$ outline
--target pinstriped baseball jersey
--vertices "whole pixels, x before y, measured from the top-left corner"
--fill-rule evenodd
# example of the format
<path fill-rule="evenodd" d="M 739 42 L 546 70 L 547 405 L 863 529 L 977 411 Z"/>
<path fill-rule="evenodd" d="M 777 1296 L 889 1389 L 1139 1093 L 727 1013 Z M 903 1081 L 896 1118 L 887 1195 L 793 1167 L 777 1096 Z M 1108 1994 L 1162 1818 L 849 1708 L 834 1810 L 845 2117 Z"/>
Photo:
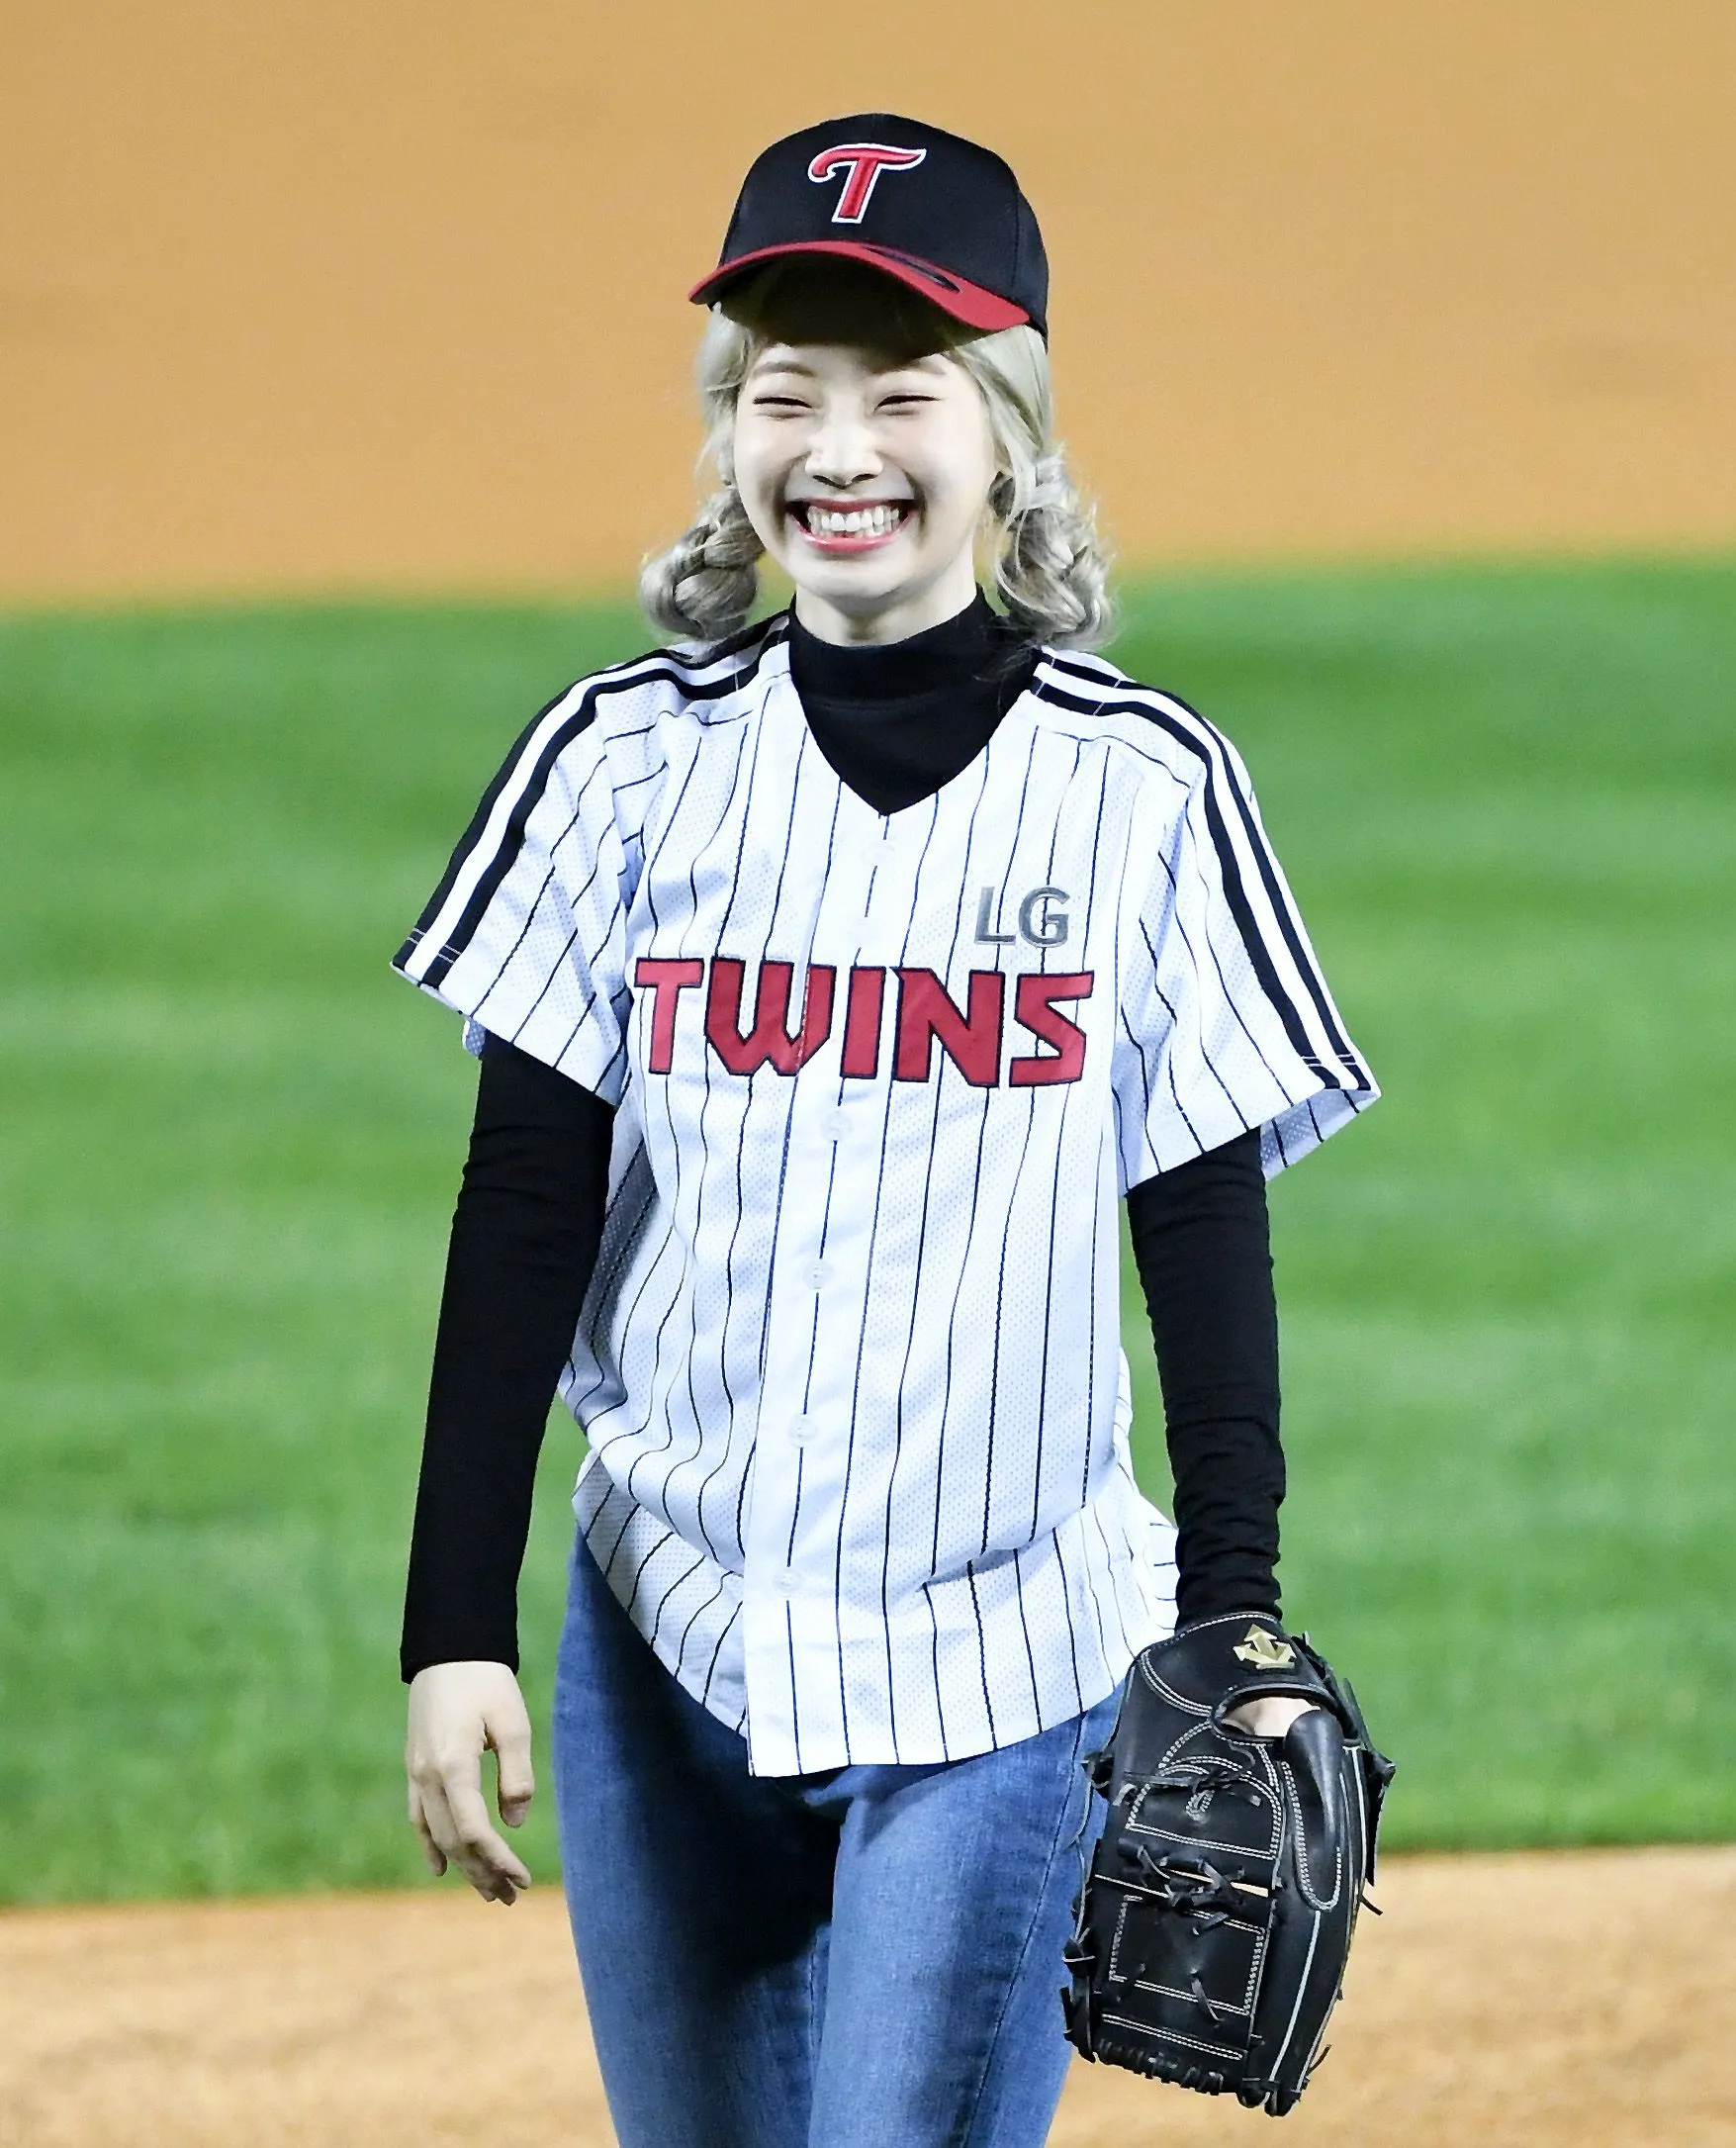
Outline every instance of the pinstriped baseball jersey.
<path fill-rule="evenodd" d="M 1173 1621 L 1173 1532 L 1134 1485 L 1118 1299 L 1117 1200 L 1128 1186 L 1258 1125 L 1269 1173 L 1316 1146 L 1378 1093 L 1333 1008 L 1232 747 L 1191 709 L 1095 660 L 1050 651 L 979 756 L 930 798 L 884 816 L 844 786 L 815 746 L 793 687 L 781 615 L 709 652 L 662 651 L 581 682 L 538 716 L 508 756 L 396 966 L 468 1018 L 565 1072 L 617 1106 L 606 1225 L 561 1391 L 590 1439 L 574 1504 L 592 1552 L 663 1664 L 715 1715 L 743 1730 L 758 1774 L 960 1757 L 1033 1734 L 1101 1700 Z"/>

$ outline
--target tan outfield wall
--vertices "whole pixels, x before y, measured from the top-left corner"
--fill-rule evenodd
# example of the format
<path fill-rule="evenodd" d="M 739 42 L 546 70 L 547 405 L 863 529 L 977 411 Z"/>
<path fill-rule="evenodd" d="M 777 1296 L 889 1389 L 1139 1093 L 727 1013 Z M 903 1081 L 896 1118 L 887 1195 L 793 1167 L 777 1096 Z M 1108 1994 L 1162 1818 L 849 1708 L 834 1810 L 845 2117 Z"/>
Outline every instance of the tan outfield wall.
<path fill-rule="evenodd" d="M 887 0 L 868 10 L 772 0 L 738 9 L 581 0 L 158 0 L 154 5 L 6 2 L 0 91 L 0 600 L 357 588 L 484 590 L 621 582 L 646 545 L 685 519 L 694 435 L 685 376 L 696 322 L 680 294 L 714 255 L 739 171 L 767 138 L 832 113 L 890 105 L 991 140 L 1014 160 L 1044 220 L 1055 267 L 1054 346 L 1064 427 L 1125 555 L 1147 560 L 1459 548 L 1723 544 L 1736 537 L 1736 15 L 1729 0 Z"/>

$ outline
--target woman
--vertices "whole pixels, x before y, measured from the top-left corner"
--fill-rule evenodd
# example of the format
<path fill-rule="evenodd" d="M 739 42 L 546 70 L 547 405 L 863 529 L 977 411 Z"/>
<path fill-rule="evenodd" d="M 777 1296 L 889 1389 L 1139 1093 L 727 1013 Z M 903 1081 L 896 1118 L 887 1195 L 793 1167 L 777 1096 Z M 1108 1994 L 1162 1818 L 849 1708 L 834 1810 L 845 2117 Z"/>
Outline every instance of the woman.
<path fill-rule="evenodd" d="M 577 684 L 534 719 L 487 794 L 398 967 L 464 1014 L 482 1074 L 440 1316 L 406 1616 L 411 1816 L 434 1870 L 456 1861 L 483 1895 L 508 1903 L 529 1877 L 486 1815 L 478 1756 L 496 1750 L 502 1820 L 515 1825 L 531 1798 L 528 1726 L 516 1683 L 515 1586 L 544 1413 L 556 1385 L 589 1434 L 553 1728 L 565 1882 L 601 2070 L 624 2148 L 872 2148 L 1040 2143 L 1061 2088 L 1060 1952 L 1093 1820 L 1079 1761 L 1106 1738 L 1129 1661 L 1181 1618 L 1277 1611 L 1278 1368 L 1263 1183 L 1375 1096 L 1319 976 L 1232 748 L 1191 710 L 1077 652 L 1106 634 L 1103 562 L 1051 432 L 1043 242 L 1010 170 L 987 150 L 912 121 L 871 114 L 805 131 L 766 150 L 746 180 L 717 269 L 692 295 L 713 308 L 698 366 L 722 489 L 641 585 L 650 615 L 682 643 Z M 1134 1486 L 1118 1323 L 1117 1201 L 1124 1193 L 1157 1350 L 1176 1485 L 1177 1538 Z M 792 607 L 749 626 L 763 555 L 794 585 Z M 999 611 L 977 590 L 978 552 L 990 562 Z"/>

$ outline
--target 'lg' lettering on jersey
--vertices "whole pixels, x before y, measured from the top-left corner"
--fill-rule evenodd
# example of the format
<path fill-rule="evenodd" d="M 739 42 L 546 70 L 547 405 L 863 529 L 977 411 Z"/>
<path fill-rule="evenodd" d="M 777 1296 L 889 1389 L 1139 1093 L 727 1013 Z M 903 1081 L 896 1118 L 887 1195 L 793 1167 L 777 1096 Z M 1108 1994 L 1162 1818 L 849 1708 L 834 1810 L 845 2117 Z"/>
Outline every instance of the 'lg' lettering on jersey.
<path fill-rule="evenodd" d="M 1061 1008 L 1090 997 L 1093 973 L 1025 973 L 1013 979 L 1013 1021 L 1050 1050 L 1014 1054 L 1002 1069 L 1008 978 L 996 970 L 972 970 L 961 1009 L 933 969 L 852 967 L 846 986 L 841 1074 L 847 1078 L 872 1078 L 880 1070 L 883 1006 L 896 981 L 892 1077 L 903 1082 L 933 1079 L 938 1043 L 941 1055 L 975 1086 L 1029 1087 L 1078 1081 L 1084 1069 L 1087 1038 Z M 770 960 L 760 963 L 751 1025 L 744 1027 L 745 963 L 735 958 L 646 958 L 636 960 L 634 982 L 652 995 L 647 1071 L 667 1075 L 674 1065 L 681 994 L 704 984 L 704 1038 L 717 1059 L 733 1074 L 751 1074 L 769 1064 L 780 1074 L 793 1075 L 832 1034 L 838 994 L 836 967 L 817 963 L 808 967 L 799 1028 L 790 1030 L 793 964 Z"/>

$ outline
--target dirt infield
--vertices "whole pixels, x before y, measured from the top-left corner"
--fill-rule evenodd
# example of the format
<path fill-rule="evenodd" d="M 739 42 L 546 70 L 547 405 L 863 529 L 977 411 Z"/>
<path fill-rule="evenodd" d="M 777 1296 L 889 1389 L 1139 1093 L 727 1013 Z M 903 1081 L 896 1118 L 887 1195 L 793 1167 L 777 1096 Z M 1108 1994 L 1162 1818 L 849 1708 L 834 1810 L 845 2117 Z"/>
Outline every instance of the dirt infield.
<path fill-rule="evenodd" d="M 685 379 L 696 323 L 683 293 L 713 259 L 739 174 L 766 140 L 824 115 L 890 107 L 990 139 L 1010 154 L 1042 216 L 1054 265 L 1053 326 L 1061 424 L 1125 556 L 1137 560 L 1459 548 L 1721 544 L 1736 539 L 1736 294 L 1726 206 L 1736 195 L 1736 20 L 1726 0 L 1414 0 L 1241 9 L 1153 0 L 1057 10 L 1050 0 L 884 0 L 872 15 L 776 0 L 733 14 L 705 0 L 635 9 L 594 0 L 423 0 L 416 6 L 67 0 L 10 11 L 0 89 L 0 599 L 357 588 L 493 590 L 625 584 L 642 551 L 685 520 L 697 434 Z"/>
<path fill-rule="evenodd" d="M 193 1907 L 27 1912 L 0 1918 L 0 2148 L 438 2148 L 485 2139 L 511 2148 L 602 2148 L 612 2138 L 585 2033 L 559 1900 L 544 1891 L 506 1915 L 452 1889 L 443 1893 Z M 1291 2148 L 1729 2148 L 1736 2140 L 1736 2054 L 1729 2037 L 1729 1994 L 1736 1985 L 1736 1848 L 1390 1860 L 1380 1889 L 1388 1915 L 1364 1923 L 1326 2068 L 1281 2138 Z M 1254 2137 L 1265 2121 L 1228 2104 L 1078 2065 L 1051 2138 L 1052 2148 L 1123 2148 L 1147 2139 L 1174 2148 Z"/>

